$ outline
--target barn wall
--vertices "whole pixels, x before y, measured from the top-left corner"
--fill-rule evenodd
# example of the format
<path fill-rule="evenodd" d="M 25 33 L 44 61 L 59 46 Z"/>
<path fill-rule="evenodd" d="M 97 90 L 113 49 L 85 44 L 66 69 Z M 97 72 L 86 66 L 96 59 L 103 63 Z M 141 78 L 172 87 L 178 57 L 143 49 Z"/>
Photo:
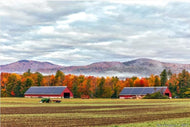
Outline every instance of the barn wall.
<path fill-rule="evenodd" d="M 25 97 L 32 98 L 45 98 L 43 97 L 50 98 L 61 98 L 61 95 L 25 95 Z"/>
<path fill-rule="evenodd" d="M 119 98 L 122 99 L 140 99 L 144 97 L 146 95 L 120 95 Z"/>
<path fill-rule="evenodd" d="M 164 93 L 164 96 L 167 92 L 168 93 L 170 98 L 172 98 L 172 95 L 169 89 L 167 88 Z"/>
<path fill-rule="evenodd" d="M 64 88 L 66 89 L 62 92 L 61 96 L 63 97 L 64 95 L 64 93 L 70 93 L 70 98 L 73 98 L 73 94 L 68 88 Z"/>
<path fill-rule="evenodd" d="M 119 98 L 122 99 L 128 99 L 134 97 L 136 95 L 120 95 Z"/>

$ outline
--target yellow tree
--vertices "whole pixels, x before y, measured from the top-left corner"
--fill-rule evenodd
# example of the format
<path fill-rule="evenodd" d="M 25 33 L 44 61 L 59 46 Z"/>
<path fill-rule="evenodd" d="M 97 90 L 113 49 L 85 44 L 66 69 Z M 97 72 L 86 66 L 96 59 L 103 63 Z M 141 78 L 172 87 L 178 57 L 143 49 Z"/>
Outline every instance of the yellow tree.
<path fill-rule="evenodd" d="M 149 87 L 152 86 L 156 85 L 155 84 L 155 76 L 152 74 L 151 74 L 148 81 Z"/>

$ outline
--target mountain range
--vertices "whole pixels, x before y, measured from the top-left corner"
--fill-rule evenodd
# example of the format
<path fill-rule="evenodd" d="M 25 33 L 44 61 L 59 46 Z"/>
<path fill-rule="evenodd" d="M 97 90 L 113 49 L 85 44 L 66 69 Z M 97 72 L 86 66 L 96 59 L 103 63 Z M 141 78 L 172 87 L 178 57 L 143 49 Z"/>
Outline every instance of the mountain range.
<path fill-rule="evenodd" d="M 115 76 L 122 77 L 141 76 L 139 77 L 150 76 L 151 74 L 155 74 L 159 75 L 163 69 L 171 70 L 173 74 L 174 73 L 178 73 L 185 69 L 190 72 L 190 64 L 184 64 L 170 63 L 162 62 L 155 60 L 143 58 L 140 59 L 138 59 L 125 62 L 99 62 L 84 66 L 62 66 L 54 64 L 47 62 L 43 62 L 28 60 L 22 60 L 12 63 L 4 65 L 0 65 L 0 72 L 18 73 L 22 73 L 28 71 L 26 70 L 31 69 L 31 72 L 40 72 L 44 74 L 55 74 L 57 70 L 61 70 L 62 71 L 66 74 L 74 74 L 78 75 L 81 74 L 85 75 L 102 76 Z"/>

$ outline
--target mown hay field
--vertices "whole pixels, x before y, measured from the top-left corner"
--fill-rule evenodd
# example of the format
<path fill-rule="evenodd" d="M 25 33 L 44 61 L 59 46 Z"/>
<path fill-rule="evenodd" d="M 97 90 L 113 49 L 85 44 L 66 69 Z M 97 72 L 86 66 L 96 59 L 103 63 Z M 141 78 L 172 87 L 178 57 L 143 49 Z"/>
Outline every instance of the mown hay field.
<path fill-rule="evenodd" d="M 40 99 L 36 98 L 1 98 L 1 127 L 21 127 L 25 126 L 38 127 L 60 127 L 58 126 L 69 127 L 99 126 L 124 127 L 148 127 L 146 126 L 155 127 L 161 127 L 174 126 L 176 127 L 181 126 L 186 127 L 190 127 L 190 99 L 153 99 L 155 100 L 149 99 L 146 100 L 142 99 L 137 100 L 115 99 L 62 99 L 62 103 L 39 103 Z"/>

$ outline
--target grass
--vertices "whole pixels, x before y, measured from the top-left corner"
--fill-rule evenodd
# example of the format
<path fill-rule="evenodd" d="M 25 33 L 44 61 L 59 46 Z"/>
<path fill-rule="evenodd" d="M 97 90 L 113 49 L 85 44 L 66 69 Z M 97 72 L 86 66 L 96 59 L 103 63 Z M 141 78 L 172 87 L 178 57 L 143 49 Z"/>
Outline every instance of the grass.
<path fill-rule="evenodd" d="M 1 98 L 1 124 L 3 127 L 10 126 L 18 127 L 23 126 L 68 126 L 96 126 L 127 127 L 145 127 L 150 126 L 150 127 L 183 126 L 190 127 L 190 99 L 153 99 L 128 100 L 122 99 L 62 99 L 62 103 L 48 103 L 50 104 L 42 103 L 44 104 L 38 102 L 42 99 L 36 98 Z"/>
<path fill-rule="evenodd" d="M 179 119 L 175 119 L 159 120 L 149 122 L 137 123 L 130 124 L 116 125 L 112 125 L 112 127 L 144 127 L 142 126 L 147 127 L 189 127 L 190 125 L 190 118 L 177 118 Z"/>

